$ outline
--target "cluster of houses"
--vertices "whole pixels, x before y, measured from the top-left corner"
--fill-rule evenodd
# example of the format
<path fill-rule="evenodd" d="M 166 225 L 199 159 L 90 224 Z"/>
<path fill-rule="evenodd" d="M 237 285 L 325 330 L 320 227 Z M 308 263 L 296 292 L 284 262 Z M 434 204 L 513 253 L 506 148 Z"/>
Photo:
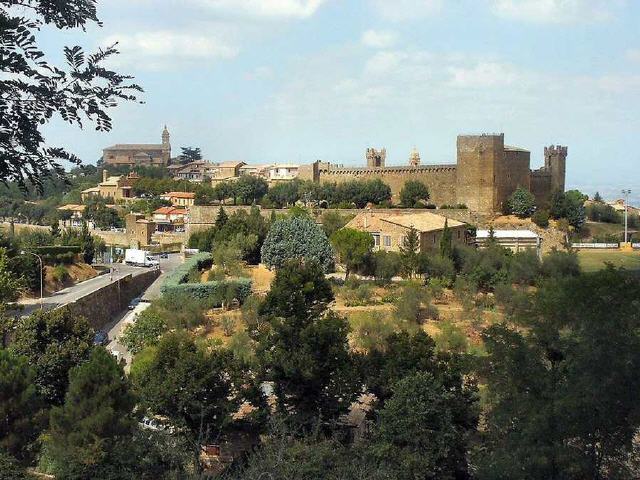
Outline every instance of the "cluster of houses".
<path fill-rule="evenodd" d="M 212 163 L 205 160 L 199 160 L 184 164 L 169 165 L 167 168 L 170 172 L 173 178 L 177 180 L 186 180 L 199 183 L 209 182 L 213 185 L 222 182 L 235 180 L 245 175 L 251 175 L 262 178 L 267 182 L 272 183 L 282 181 L 289 181 L 297 178 L 299 170 L 299 165 L 289 164 L 250 165 L 241 161 L 230 161 L 219 163 Z"/>

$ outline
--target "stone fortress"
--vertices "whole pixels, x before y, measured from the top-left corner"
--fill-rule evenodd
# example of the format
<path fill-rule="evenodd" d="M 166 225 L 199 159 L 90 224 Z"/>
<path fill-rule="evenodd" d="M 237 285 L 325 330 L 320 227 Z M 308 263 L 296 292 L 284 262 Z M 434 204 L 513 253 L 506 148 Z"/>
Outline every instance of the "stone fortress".
<path fill-rule="evenodd" d="M 413 149 L 407 166 L 386 166 L 386 150 L 366 149 L 366 167 L 349 167 L 318 161 L 310 165 L 300 166 L 298 178 L 323 183 L 340 183 L 355 179 L 371 179 L 378 178 L 389 185 L 395 199 L 407 180 L 420 180 L 428 186 L 431 196 L 430 202 L 439 206 L 445 204 L 465 204 L 470 210 L 489 214 L 503 211 L 506 200 L 520 185 L 533 193 L 538 204 L 545 202 L 555 190 L 564 191 L 566 167 L 567 146 L 552 146 L 544 148 L 544 166 L 536 170 L 530 170 L 530 151 L 504 144 L 504 134 L 484 134 L 480 135 L 460 135 L 457 139 L 457 164 L 427 165 L 421 164 L 419 153 Z"/>

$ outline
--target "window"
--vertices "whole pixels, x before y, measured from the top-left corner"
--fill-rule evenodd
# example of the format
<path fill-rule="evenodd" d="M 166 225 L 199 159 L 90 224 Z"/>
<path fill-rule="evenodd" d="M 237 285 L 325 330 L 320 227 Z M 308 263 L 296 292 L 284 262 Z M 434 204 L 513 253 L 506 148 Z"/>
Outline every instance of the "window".
<path fill-rule="evenodd" d="M 391 236 L 387 235 L 384 235 L 383 238 L 383 245 L 386 247 L 390 247 L 391 245 Z"/>
<path fill-rule="evenodd" d="M 374 239 L 374 243 L 375 247 L 379 247 L 380 245 L 380 235 L 379 233 L 375 233 L 373 234 L 372 234 Z"/>
<path fill-rule="evenodd" d="M 436 236 L 437 238 L 436 234 L 433 234 L 433 243 L 435 246 L 436 242 Z"/>
<path fill-rule="evenodd" d="M 457 238 L 460 239 L 461 237 L 461 231 L 459 230 L 457 230 Z"/>

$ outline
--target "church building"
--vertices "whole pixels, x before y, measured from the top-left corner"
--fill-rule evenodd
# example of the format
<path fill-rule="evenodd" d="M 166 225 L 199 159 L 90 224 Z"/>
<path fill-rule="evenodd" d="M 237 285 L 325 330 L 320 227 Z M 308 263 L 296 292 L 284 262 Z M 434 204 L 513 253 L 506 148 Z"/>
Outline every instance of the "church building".
<path fill-rule="evenodd" d="M 116 166 L 123 165 L 136 166 L 140 165 L 145 166 L 166 166 L 170 163 L 171 155 L 170 135 L 165 124 L 162 134 L 162 144 L 117 144 L 103 149 L 103 161 L 105 165 L 112 165 Z"/>

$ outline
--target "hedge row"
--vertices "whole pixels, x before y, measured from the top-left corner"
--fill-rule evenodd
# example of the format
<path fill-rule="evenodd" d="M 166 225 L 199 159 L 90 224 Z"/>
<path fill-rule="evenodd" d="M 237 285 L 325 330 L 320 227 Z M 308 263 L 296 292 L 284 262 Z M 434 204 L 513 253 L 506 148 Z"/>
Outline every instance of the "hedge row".
<path fill-rule="evenodd" d="M 185 262 L 177 267 L 165 280 L 161 290 L 164 294 L 165 289 L 177 286 L 186 282 L 191 271 L 204 268 L 212 264 L 212 258 L 210 253 L 206 252 L 202 252 L 188 258 Z"/>
<path fill-rule="evenodd" d="M 50 245 L 46 246 L 37 246 L 32 249 L 34 253 L 41 255 L 58 255 L 70 253 L 77 254 L 81 253 L 81 247 L 77 245 L 66 245 L 62 246 L 58 245 Z"/>
<path fill-rule="evenodd" d="M 191 257 L 178 267 L 167 277 L 161 288 L 162 294 L 167 296 L 174 295 L 184 295 L 205 301 L 208 307 L 218 307 L 231 302 L 235 299 L 242 303 L 250 295 L 252 283 L 250 279 L 244 279 L 213 281 L 198 283 L 187 283 L 188 277 L 192 271 L 207 268 L 212 264 L 211 253 L 203 252 Z"/>
<path fill-rule="evenodd" d="M 252 283 L 250 279 L 238 279 L 232 280 L 213 281 L 200 283 L 184 283 L 168 287 L 166 284 L 162 287 L 163 294 L 167 296 L 176 295 L 184 295 L 205 301 L 206 305 L 211 308 L 221 306 L 223 303 L 228 306 L 235 298 L 241 305 L 250 294 Z"/>

